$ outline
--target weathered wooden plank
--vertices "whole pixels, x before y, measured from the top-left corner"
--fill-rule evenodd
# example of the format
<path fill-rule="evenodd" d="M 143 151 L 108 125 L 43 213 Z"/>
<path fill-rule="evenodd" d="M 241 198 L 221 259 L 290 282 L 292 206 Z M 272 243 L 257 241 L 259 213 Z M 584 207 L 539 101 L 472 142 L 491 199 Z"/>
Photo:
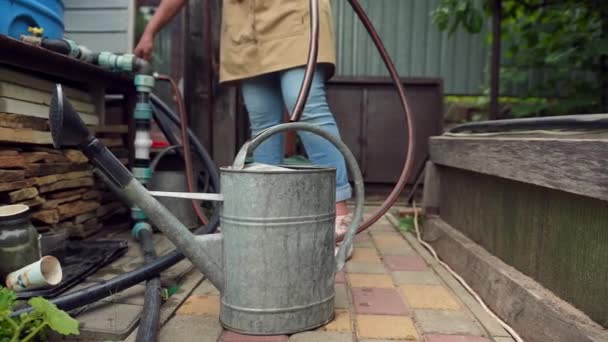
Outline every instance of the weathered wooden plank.
<path fill-rule="evenodd" d="M 90 189 L 86 188 L 79 188 L 81 189 L 68 190 L 66 191 L 56 192 L 48 195 L 48 198 L 53 199 L 57 199 L 74 196 L 75 195 L 82 194 L 88 191 Z"/>
<path fill-rule="evenodd" d="M 52 93 L 35 89 L 9 82 L 0 82 L 0 97 L 5 97 L 49 106 L 51 101 Z M 70 102 L 76 111 L 80 112 L 95 113 L 95 104 L 85 102 L 78 100 L 70 99 Z"/>
<path fill-rule="evenodd" d="M 49 106 L 27 102 L 10 98 L 0 97 L 0 111 L 5 113 L 25 115 L 39 118 L 48 119 L 49 115 Z M 99 125 L 99 117 L 91 113 L 83 112 L 79 112 L 79 114 L 84 123 L 88 125 Z"/>
<path fill-rule="evenodd" d="M 9 182 L 14 181 L 23 180 L 25 175 L 25 171 L 23 170 L 8 170 L 0 169 L 0 182 L 4 183 L 5 182 Z"/>
<path fill-rule="evenodd" d="M 3 150 L 0 150 L 0 156 L 14 156 L 19 155 L 19 152 L 21 152 L 17 149 L 7 149 L 4 147 L 0 147 Z"/>
<path fill-rule="evenodd" d="M 26 205 L 31 208 L 37 207 L 45 203 L 46 200 L 44 198 L 37 196 L 39 197 L 37 197 L 33 199 L 21 202 L 18 203 Z"/>
<path fill-rule="evenodd" d="M 29 129 L 11 128 L 0 127 L 0 141 L 4 142 L 33 144 L 50 145 L 53 143 L 52 138 L 50 132 L 37 131 Z"/>
<path fill-rule="evenodd" d="M 48 131 L 48 120 L 29 116 L 20 115 L 18 114 L 0 113 L 0 127 L 12 128 L 27 129 L 31 129 L 39 131 Z"/>
<path fill-rule="evenodd" d="M 89 187 L 94 185 L 94 179 L 91 177 L 84 178 L 74 179 L 60 181 L 50 184 L 39 187 L 39 193 L 43 193 L 60 190 L 64 189 L 85 187 Z"/>
<path fill-rule="evenodd" d="M 425 169 L 425 175 L 423 193 L 423 205 L 425 212 L 430 214 L 437 213 L 438 209 L 440 205 L 440 179 L 437 168 L 433 162 L 427 161 Z"/>
<path fill-rule="evenodd" d="M 64 152 L 64 156 L 71 162 L 81 164 L 86 163 L 88 162 L 88 158 L 84 155 L 84 153 L 78 150 L 74 150 L 70 149 L 71 150 L 65 150 Z"/>
<path fill-rule="evenodd" d="M 23 179 L 25 180 L 10 182 L 0 183 L 0 192 L 7 191 L 29 187 L 33 186 L 34 184 L 34 180 L 32 179 Z"/>
<path fill-rule="evenodd" d="M 59 213 L 56 209 L 52 209 L 50 210 L 43 210 L 35 212 L 32 214 L 32 218 L 41 222 L 48 224 L 55 224 L 59 222 Z"/>
<path fill-rule="evenodd" d="M 84 193 L 83 192 L 82 198 L 86 200 L 88 200 L 99 199 L 101 196 L 101 192 L 97 190 L 92 190 Z"/>
<path fill-rule="evenodd" d="M 88 164 L 62 163 L 45 163 L 41 164 L 26 164 L 25 171 L 25 177 L 40 177 L 50 175 L 75 171 L 79 171 L 90 170 L 91 166 Z"/>
<path fill-rule="evenodd" d="M 42 209 L 54 209 L 58 207 L 60 205 L 68 202 L 72 202 L 80 199 L 83 197 L 79 194 L 78 194 L 67 197 L 64 197 L 56 199 L 47 200 L 43 205 Z"/>
<path fill-rule="evenodd" d="M 0 66 L 0 80 L 24 86 L 29 88 L 36 89 L 48 92 L 53 92 L 55 88 L 55 83 L 50 81 L 45 80 L 26 73 L 20 72 L 4 67 Z M 92 102 L 93 98 L 89 93 L 64 85 L 63 89 L 66 95 L 70 100 L 73 99 L 80 100 L 86 102 Z"/>
<path fill-rule="evenodd" d="M 64 162 L 69 162 L 68 158 L 60 154 L 57 154 L 38 151 L 40 152 L 25 152 L 21 153 L 26 163 L 36 163 L 41 161 L 49 163 Z"/>
<path fill-rule="evenodd" d="M 89 212 L 78 215 L 74 217 L 74 223 L 77 224 L 83 223 L 92 219 L 96 219 L 97 217 L 97 211 L 95 210 Z"/>
<path fill-rule="evenodd" d="M 431 160 L 437 164 L 505 178 L 600 199 L 608 201 L 608 181 L 605 176 L 608 165 L 606 154 L 608 147 L 608 140 L 598 139 L 517 138 L 497 138 L 431 137 L 430 150 Z"/>
<path fill-rule="evenodd" d="M 25 168 L 25 161 L 23 157 L 19 155 L 0 155 L 0 168 L 6 169 L 9 168 L 21 168 L 21 169 Z"/>
<path fill-rule="evenodd" d="M 61 205 L 57 208 L 60 216 L 60 220 L 62 220 L 76 216 L 96 209 L 100 206 L 98 202 L 94 201 L 87 201 L 82 200 L 73 202 Z"/>
<path fill-rule="evenodd" d="M 105 146 L 109 148 L 114 147 L 120 147 L 124 146 L 124 143 L 122 138 L 99 138 L 98 140 L 104 144 Z"/>
<path fill-rule="evenodd" d="M 456 230 L 439 218 L 428 218 L 424 223 L 423 236 L 436 250 L 441 258 L 463 277 L 493 311 L 515 329 L 525 341 L 534 342 L 560 341 L 595 342 L 608 341 L 608 332 L 584 314 L 537 283 L 495 257 Z"/>
<path fill-rule="evenodd" d="M 29 187 L 31 188 L 25 188 L 11 192 L 8 194 L 10 202 L 13 203 L 26 200 L 35 198 L 39 193 L 38 194 L 38 189 L 34 187 Z"/>
<path fill-rule="evenodd" d="M 104 133 L 123 134 L 127 134 L 128 132 L 128 125 L 98 125 L 100 126 L 95 126 L 89 127 L 89 130 L 94 134 Z"/>
<path fill-rule="evenodd" d="M 93 171 L 89 170 L 85 171 L 77 171 L 59 174 L 50 175 L 41 177 L 36 177 L 35 179 L 36 185 L 40 186 L 49 184 L 64 180 L 76 179 L 78 178 L 89 177 L 93 175 Z"/>

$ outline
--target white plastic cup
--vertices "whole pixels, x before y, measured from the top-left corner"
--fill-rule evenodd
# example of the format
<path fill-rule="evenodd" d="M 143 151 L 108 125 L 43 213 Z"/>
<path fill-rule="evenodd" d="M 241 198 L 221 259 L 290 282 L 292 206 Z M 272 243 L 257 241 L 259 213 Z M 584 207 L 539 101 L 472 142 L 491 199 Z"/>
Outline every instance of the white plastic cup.
<path fill-rule="evenodd" d="M 60 283 L 62 279 L 62 269 L 59 260 L 52 256 L 45 256 L 35 262 L 9 274 L 6 278 L 6 287 L 16 292 L 31 290 L 54 286 Z"/>

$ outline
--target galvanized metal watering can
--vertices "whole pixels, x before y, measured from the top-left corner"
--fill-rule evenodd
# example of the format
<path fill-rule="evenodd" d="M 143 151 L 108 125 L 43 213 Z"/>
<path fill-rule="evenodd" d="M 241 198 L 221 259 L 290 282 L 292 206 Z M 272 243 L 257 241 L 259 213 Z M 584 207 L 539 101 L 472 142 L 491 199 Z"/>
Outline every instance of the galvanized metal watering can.
<path fill-rule="evenodd" d="M 192 263 L 217 287 L 221 294 L 220 321 L 227 329 L 252 335 L 289 334 L 312 329 L 330 322 L 334 318 L 335 275 L 344 265 L 346 253 L 351 244 L 362 215 L 364 196 L 362 177 L 354 157 L 343 142 L 313 125 L 302 123 L 288 123 L 268 129 L 245 144 L 237 155 L 232 166 L 221 168 L 221 196 L 211 194 L 211 199 L 224 201 L 221 210 L 221 234 L 195 236 L 145 189 L 121 163 L 98 140 L 91 136 L 80 118 L 58 88 L 51 104 L 50 125 L 55 146 L 79 146 L 108 180 L 107 181 L 122 198 L 144 211 L 151 222 L 167 236 Z M 289 130 L 307 131 L 325 138 L 341 151 L 354 180 L 356 204 L 351 225 L 336 256 L 334 231 L 335 211 L 335 169 L 315 166 L 281 167 L 245 163 L 246 158 L 262 142 L 272 135 Z"/>

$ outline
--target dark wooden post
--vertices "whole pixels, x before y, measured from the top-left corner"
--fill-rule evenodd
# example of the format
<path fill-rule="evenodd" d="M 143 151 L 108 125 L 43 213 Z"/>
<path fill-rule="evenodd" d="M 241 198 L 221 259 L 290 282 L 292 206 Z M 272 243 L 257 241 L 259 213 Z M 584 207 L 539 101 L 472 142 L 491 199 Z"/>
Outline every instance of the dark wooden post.
<path fill-rule="evenodd" d="M 500 118 L 499 96 L 500 92 L 500 74 L 501 52 L 501 31 L 502 9 L 502 0 L 493 0 L 492 34 L 493 37 L 492 42 L 491 61 L 490 70 L 490 108 L 489 119 L 493 120 Z"/>

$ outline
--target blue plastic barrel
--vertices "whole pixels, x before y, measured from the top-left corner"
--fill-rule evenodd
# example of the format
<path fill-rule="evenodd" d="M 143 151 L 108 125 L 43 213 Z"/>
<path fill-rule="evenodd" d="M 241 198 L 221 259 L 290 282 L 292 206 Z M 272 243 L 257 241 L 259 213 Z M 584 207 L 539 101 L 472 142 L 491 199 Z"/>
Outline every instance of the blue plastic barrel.
<path fill-rule="evenodd" d="M 43 36 L 52 39 L 59 39 L 63 37 L 64 29 L 64 5 L 62 0 L 0 0 L 0 34 L 2 34 L 17 38 L 22 34 L 29 34 L 28 27 L 38 27 L 44 30 Z"/>

